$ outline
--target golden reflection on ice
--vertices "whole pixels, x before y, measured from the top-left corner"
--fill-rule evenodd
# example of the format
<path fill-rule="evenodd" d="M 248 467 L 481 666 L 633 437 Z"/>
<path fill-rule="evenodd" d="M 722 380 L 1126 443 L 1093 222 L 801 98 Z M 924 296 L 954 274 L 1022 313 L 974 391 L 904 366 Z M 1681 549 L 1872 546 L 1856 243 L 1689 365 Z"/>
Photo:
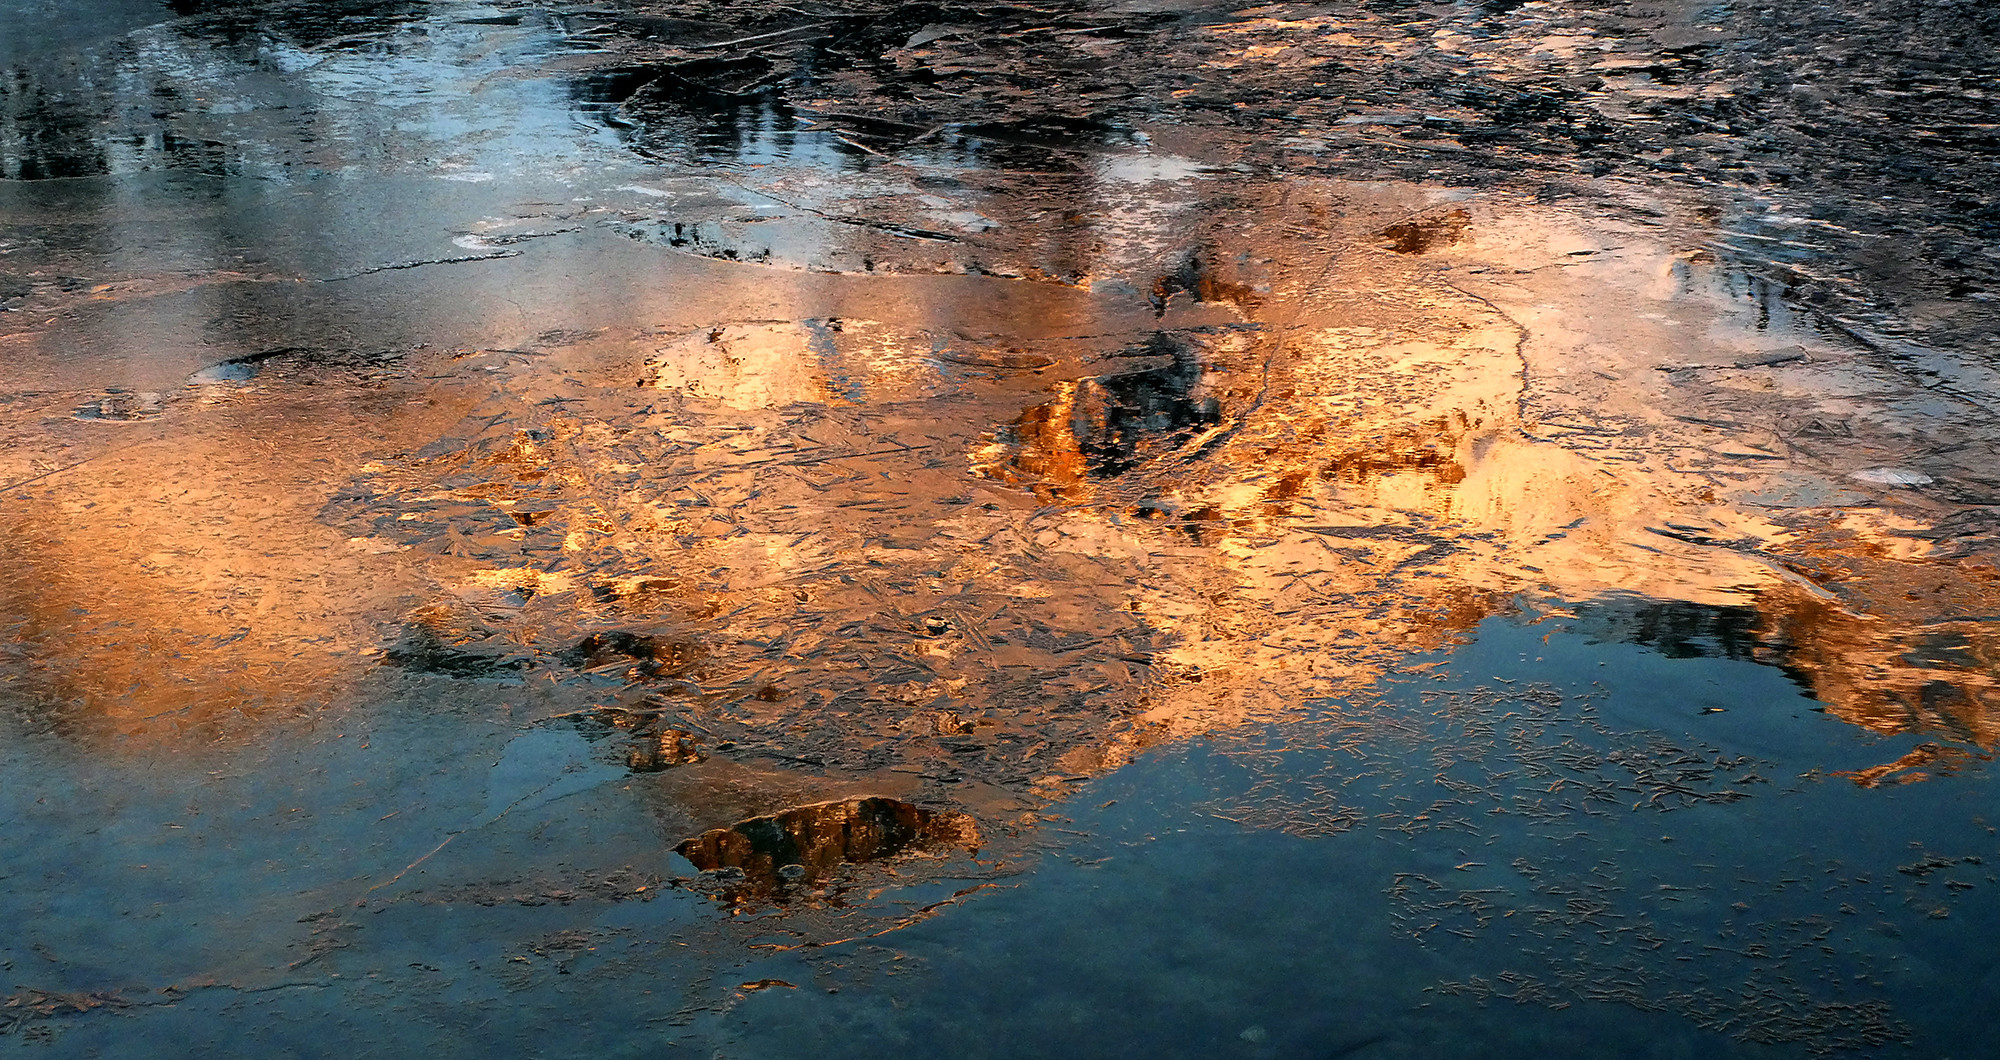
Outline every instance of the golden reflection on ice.
<path fill-rule="evenodd" d="M 1623 602 L 1670 601 L 1707 613 L 1755 612 L 1744 654 L 1786 667 L 1849 722 L 1989 747 L 1994 567 L 1931 541 L 1941 508 L 1882 482 L 1908 409 L 1872 395 L 1865 370 L 1773 355 L 1695 258 L 1641 230 L 1527 206 L 1316 183 L 1267 194 L 1202 230 L 1190 201 L 1115 225 L 1091 293 L 1068 284 L 891 276 L 809 278 L 760 265 L 703 266 L 718 298 L 764 309 L 689 326 L 682 304 L 634 324 L 649 304 L 545 287 L 534 334 L 411 351 L 401 377 L 374 372 L 357 406 L 305 385 L 346 362 L 209 373 L 146 422 L 65 426 L 95 456 L 10 498 L 14 683 L 28 701 L 137 732 L 273 711 L 363 680 L 362 662 L 443 678 L 523 681 L 556 697 L 647 713 L 660 727 L 835 774 L 899 764 L 926 776 L 1053 792 L 1154 742 L 1282 715 L 1306 698 L 1372 683 L 1526 598 L 1619 631 Z M 673 668 L 593 655 L 576 645 L 613 634 L 693 645 Z M 1104 165 L 1100 195 L 1158 183 L 1152 169 Z M 1855 451 L 1806 452 L 1833 423 Z"/>

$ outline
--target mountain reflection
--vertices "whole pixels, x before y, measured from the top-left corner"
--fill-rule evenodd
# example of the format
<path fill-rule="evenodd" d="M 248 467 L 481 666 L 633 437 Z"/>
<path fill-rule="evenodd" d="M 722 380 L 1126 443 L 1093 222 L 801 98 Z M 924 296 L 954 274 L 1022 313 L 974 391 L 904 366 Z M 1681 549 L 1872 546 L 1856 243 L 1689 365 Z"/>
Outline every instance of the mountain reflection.
<path fill-rule="evenodd" d="M 11 690 L 22 713 L 82 733 L 95 718 L 131 734 L 282 717 L 371 680 L 530 681 L 576 701 L 610 698 L 751 754 L 858 772 L 895 763 L 1030 791 L 1109 768 L 1151 742 L 1282 714 L 1304 699 L 1377 681 L 1497 613 L 1566 606 L 1600 638 L 1780 666 L 1843 720 L 1990 748 L 1995 587 L 1965 428 L 1835 348 L 1858 324 L 1815 333 L 1797 299 L 1719 261 L 1730 233 L 1703 207 L 1657 224 L 1512 197 L 1314 177 L 1307 141 L 1289 178 L 1220 129 L 1138 130 L 1133 98 L 1086 78 L 1081 110 L 1054 100 L 983 116 L 934 87 L 964 81 L 983 99 L 1007 96 L 963 29 L 908 7 L 863 20 L 588 11 L 451 18 L 406 2 L 299 7 L 190 3 L 100 58 L 152 92 L 153 111 L 48 65 L 22 61 L 6 79 L 0 152 L 24 243 L 10 251 L 8 344 L 34 387 L 11 400 L 52 425 L 9 457 Z M 1152 40 L 1191 40 L 1268 103 L 1261 38 L 1305 23 L 1012 12 L 1015 71 L 1074 72 Z M 408 135 L 450 159 L 383 194 L 338 173 L 365 162 L 400 180 L 429 163 L 370 154 L 391 105 Z M 1465 89 L 1467 103 L 1496 123 L 1556 131 L 1577 94 L 1510 100 Z M 560 183 L 505 193 L 507 168 L 559 144 Z M 483 215 L 426 237 L 416 220 L 493 182 Z M 575 644 L 687 644 L 695 667 L 576 650 Z M 1463 120 L 1359 115 L 1420 140 L 1463 129 Z M 502 78 L 487 41 L 503 40 L 551 70 Z M 435 88 L 401 100 L 394 71 L 429 71 Z M 1645 68 L 1663 86 L 1686 59 L 1675 44 Z"/>
<path fill-rule="evenodd" d="M 947 982 L 955 1034 L 985 1005 L 1076 1055 L 1460 1055 L 1511 1034 L 1493 1055 L 1584 1055 L 1521 1045 L 1553 1026 L 1600 1054 L 1610 1027 L 1669 1056 L 1733 1044 L 1870 1051 L 1956 1017 L 1937 999 L 1984 974 L 1993 827 L 1969 810 L 2000 737 L 2000 487 L 1992 111 L 2000 22 L 1975 4 L 1378 3 L 900 3 L 103 0 L 71 6 L 0 0 L 0 704 L 14 800 L 0 964 L 21 977 L 0 1029 L 45 1044 L 71 1015 L 76 1052 L 116 1052 L 111 1024 L 253 1011 L 241 1049 L 285 1049 L 252 1024 L 408 1011 L 467 1052 L 532 1051 L 507 1018 L 613 1052 L 707 1021 L 723 1051 L 840 1009 L 823 1044 L 873 1048 L 918 977 L 828 1000 L 928 947 L 977 971 Z M 1991 982 L 1951 1002 L 1984 1013 Z M 993 916 L 944 916 L 976 894 Z"/>
<path fill-rule="evenodd" d="M 18 569 L 40 572 L 13 600 L 22 664 L 49 681 L 29 699 L 136 731 L 287 713 L 292 697 L 361 680 L 364 659 L 442 680 L 529 679 L 655 712 L 666 727 L 821 769 L 864 771 L 893 763 L 1025 789 L 1111 767 L 1151 742 L 1282 715 L 1305 698 L 1378 680 L 1520 601 L 1574 602 L 1584 628 L 1676 656 L 1713 655 L 1780 665 L 1846 721 L 1990 747 L 1988 643 L 1980 614 L 1992 571 L 1933 556 L 1918 523 L 1855 506 L 1786 509 L 1782 525 L 1737 502 L 1797 473 L 1782 461 L 1755 462 L 1719 494 L 1714 479 L 1632 462 L 1684 443 L 1658 427 L 1633 450 L 1578 448 L 1526 420 L 1520 331 L 1488 303 L 1439 282 L 1424 256 L 1370 248 L 1324 258 L 1279 234 L 1305 211 L 1265 200 L 1228 256 L 1269 262 L 1266 297 L 1242 304 L 1175 295 L 1157 315 L 1141 297 L 1095 318 L 1096 337 L 1079 345 L 1069 287 L 955 314 L 725 323 L 691 331 L 607 328 L 544 333 L 518 350 L 416 351 L 392 363 L 306 352 L 236 359 L 258 370 L 196 372 L 117 455 L 63 471 L 63 492 L 10 505 Z M 701 662 L 689 667 L 577 644 L 681 644 Z M 107 429 L 73 419 L 73 444 L 87 452 Z M 293 483 L 275 503 L 249 500 L 275 474 Z M 265 456 L 268 440 L 317 438 Z"/>

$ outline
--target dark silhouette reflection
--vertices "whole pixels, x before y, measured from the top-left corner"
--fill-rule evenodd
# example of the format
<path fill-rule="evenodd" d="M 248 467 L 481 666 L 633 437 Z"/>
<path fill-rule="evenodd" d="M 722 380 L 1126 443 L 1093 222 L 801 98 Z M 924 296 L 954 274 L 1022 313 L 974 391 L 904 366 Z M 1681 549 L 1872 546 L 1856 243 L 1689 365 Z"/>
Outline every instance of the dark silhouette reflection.
<path fill-rule="evenodd" d="M 1581 629 L 1601 640 L 1639 644 L 1676 659 L 1710 657 L 1744 660 L 1767 658 L 1782 646 L 1771 644 L 1764 614 L 1753 606 L 1719 606 L 1672 600 L 1598 600 L 1576 608 Z"/>
<path fill-rule="evenodd" d="M 320 0 L 307 4 L 245 0 L 168 0 L 168 6 L 183 19 L 175 26 L 183 35 L 202 40 L 215 38 L 234 45 L 265 36 L 275 36 L 306 50 L 330 46 L 337 50 L 369 50 L 379 45 L 376 37 L 431 14 L 431 6 L 422 0 Z"/>
<path fill-rule="evenodd" d="M 590 73 L 574 80 L 571 92 L 586 113 L 614 128 L 648 156 L 753 162 L 815 153 L 865 167 L 879 154 L 975 152 L 992 168 L 1065 166 L 1067 154 L 1094 152 L 1123 137 L 1125 109 L 1110 104 L 1138 93 L 1099 72 L 1086 54 L 1055 44 L 979 60 L 980 71 L 996 83 L 1020 83 L 1013 105 L 998 111 L 963 107 L 963 98 L 938 86 L 953 79 L 910 59 L 932 45 L 954 51 L 970 40 L 1006 39 L 1010 32 L 1040 34 L 1057 25 L 1114 38 L 1151 20 L 1146 16 L 1095 19 L 1064 11 L 1005 8 L 982 12 L 975 29 L 962 11 L 916 2 L 867 11 L 811 14 L 791 7 L 741 9 L 725 22 L 682 17 L 684 12 L 590 12 L 613 36 L 588 35 L 591 46 L 634 51 L 667 51 L 672 57 Z M 1025 90 L 1053 75 L 1072 83 L 1059 96 Z"/>
<path fill-rule="evenodd" d="M 637 151 L 656 158 L 758 161 L 802 160 L 826 155 L 828 136 L 803 133 L 800 120 L 782 94 L 747 84 L 742 91 L 731 91 L 676 67 L 639 66 L 596 71 L 572 81 L 569 92 L 581 113 L 612 128 Z M 731 63 L 704 63 L 702 69 L 711 74 Z"/>
<path fill-rule="evenodd" d="M 108 171 L 109 163 L 102 137 L 102 115 L 91 107 L 92 100 L 86 86 L 73 82 L 59 88 L 45 80 L 43 72 L 20 66 L 0 74 L 0 180 L 39 180 L 96 176 Z"/>
<path fill-rule="evenodd" d="M 166 47 L 137 48 L 129 40 L 105 43 L 86 69 L 61 51 L 60 42 L 0 72 L 0 180 L 36 180 L 89 177 L 163 169 L 214 177 L 227 176 L 245 163 L 267 163 L 295 145 L 205 136 L 214 124 L 205 120 L 216 95 L 244 90 L 229 81 L 246 73 L 276 70 L 269 47 L 278 43 L 308 54 L 317 51 L 374 53 L 392 51 L 394 32 L 429 15 L 430 5 L 412 0 L 379 3 L 357 0 L 320 4 L 233 2 L 229 0 L 173 0 L 157 12 L 171 30 Z M 309 121 L 313 108 L 294 83 L 267 80 L 251 89 L 258 109 L 294 110 Z M 314 138 L 308 125 L 298 125 L 303 142 Z"/>
<path fill-rule="evenodd" d="M 785 77 L 771 61 L 755 58 L 698 57 L 675 63 L 613 67 L 579 76 L 570 81 L 569 92 L 582 115 L 611 129 L 636 152 L 650 159 L 759 165 L 778 162 L 867 171 L 888 156 L 970 171 L 1018 169 L 1057 173 L 1075 171 L 1079 158 L 1126 141 L 1126 130 L 1114 122 L 1041 114 L 1000 121 L 932 122 L 926 116 L 834 111 L 795 102 L 814 93 L 815 81 L 798 70 Z"/>
<path fill-rule="evenodd" d="M 1301 129 L 1335 137 L 1348 120 L 1368 129 L 1366 169 L 1476 185 L 1508 173 L 1556 179 L 1546 190 L 1561 196 L 1565 178 L 1614 175 L 1708 185 L 1746 196 L 1723 241 L 1756 274 L 1833 313 L 1871 315 L 1877 306 L 1980 295 L 2000 287 L 1992 257 L 1979 252 L 2000 228 L 2000 207 L 1980 183 L 1994 139 L 1991 103 L 1981 87 L 1999 74 L 2000 21 L 1988 5 L 1883 0 L 1833 6 L 1635 10 L 1617 3 L 1572 4 L 1552 23 L 1531 5 L 1493 0 L 1441 9 L 1411 4 L 1340 5 L 1315 20 L 1342 33 L 1301 32 L 1296 22 L 1191 7 L 1103 12 L 1032 3 L 969 15 L 929 4 L 879 4 L 826 13 L 770 4 L 696 13 L 668 4 L 599 15 L 609 30 L 586 38 L 593 48 L 667 49 L 674 56 L 650 67 L 684 94 L 715 97 L 677 115 L 671 99 L 621 116 L 659 132 L 653 147 L 671 151 L 691 141 L 674 136 L 695 110 L 732 109 L 750 96 L 877 124 L 865 147 L 834 147 L 857 163 L 950 140 L 951 131 L 1063 153 L 1102 150 L 1106 130 L 1166 116 L 1259 123 L 1273 143 Z M 1551 32 L 1604 42 L 1587 48 L 1523 49 L 1522 40 Z M 1990 312 L 1924 322 L 1951 334 L 1973 335 Z M 1866 283 L 1828 281 L 1823 246 L 1841 247 L 1839 271 Z M 1204 54 L 1198 68 L 1155 60 L 1181 47 Z"/>

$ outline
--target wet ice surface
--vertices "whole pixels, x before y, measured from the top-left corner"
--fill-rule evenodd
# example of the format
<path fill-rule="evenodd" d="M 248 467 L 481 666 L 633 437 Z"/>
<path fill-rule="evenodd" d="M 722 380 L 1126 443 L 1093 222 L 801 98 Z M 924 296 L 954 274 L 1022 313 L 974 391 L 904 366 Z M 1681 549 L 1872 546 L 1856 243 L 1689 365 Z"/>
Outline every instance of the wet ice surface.
<path fill-rule="evenodd" d="M 6 707 L 0 1026 L 9 1047 L 89 1056 L 185 1039 L 222 1052 L 320 1053 L 328 1036 L 385 1051 L 907 1055 L 1596 1056 L 1983 1054 L 2000 845 L 1990 825 L 1994 620 L 1993 14 L 1973 5 L 1784 6 L 1027 4 L 1007 8 L 103 3 L 93 16 L 17 1 L 0 36 L 0 363 L 1 701 Z"/>

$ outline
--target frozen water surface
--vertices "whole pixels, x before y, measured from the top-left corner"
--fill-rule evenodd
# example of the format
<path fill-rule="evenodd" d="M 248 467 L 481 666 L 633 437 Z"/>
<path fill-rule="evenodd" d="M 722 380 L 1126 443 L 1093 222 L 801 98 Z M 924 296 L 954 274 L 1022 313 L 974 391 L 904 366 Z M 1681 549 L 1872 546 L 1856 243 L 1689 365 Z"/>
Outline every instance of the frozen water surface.
<path fill-rule="evenodd" d="M 1996 15 L 1980 3 L 1131 3 L 1030 1 L 1009 6 L 4 0 L 0 18 L 0 878 L 0 1045 L 26 1055 L 438 1055 L 1513 1057 L 1988 1056 L 2000 978 L 2000 814 L 1990 782 L 2000 633 Z"/>

